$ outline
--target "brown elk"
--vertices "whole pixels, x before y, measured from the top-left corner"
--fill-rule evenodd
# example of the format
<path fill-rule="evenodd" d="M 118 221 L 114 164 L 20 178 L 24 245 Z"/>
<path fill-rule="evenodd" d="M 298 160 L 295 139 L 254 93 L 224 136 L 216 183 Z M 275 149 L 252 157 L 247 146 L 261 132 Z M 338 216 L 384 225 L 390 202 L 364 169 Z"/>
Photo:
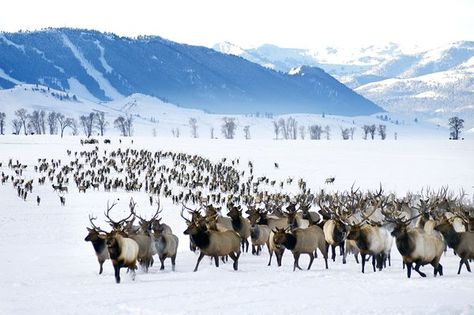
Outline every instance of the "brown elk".
<path fill-rule="evenodd" d="M 200 250 L 200 254 L 197 261 L 194 271 L 197 271 L 200 262 L 205 255 L 208 256 L 213 257 L 217 268 L 219 265 L 219 257 L 228 256 L 234 261 L 233 266 L 234 270 L 238 270 L 238 260 L 240 256 L 240 236 L 235 232 L 230 230 L 223 232 L 208 230 L 207 226 L 202 222 L 196 222 L 187 220 L 188 227 L 184 232 L 185 235 L 189 235 L 193 241 Z"/>

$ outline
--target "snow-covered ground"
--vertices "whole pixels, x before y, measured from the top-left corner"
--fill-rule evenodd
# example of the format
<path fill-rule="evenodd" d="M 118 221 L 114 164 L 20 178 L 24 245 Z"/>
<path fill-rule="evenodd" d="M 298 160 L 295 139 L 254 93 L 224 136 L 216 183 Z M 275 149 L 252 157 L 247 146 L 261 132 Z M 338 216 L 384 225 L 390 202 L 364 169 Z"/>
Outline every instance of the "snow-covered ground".
<path fill-rule="evenodd" d="M 172 130 L 179 129 L 180 137 L 191 137 L 189 118 L 195 118 L 197 122 L 197 132 L 199 138 L 211 138 L 211 128 L 216 138 L 222 137 L 221 130 L 224 116 L 234 118 L 237 126 L 236 131 L 236 138 L 244 139 L 244 126 L 249 126 L 251 139 L 265 139 L 269 140 L 275 137 L 273 124 L 281 118 L 286 120 L 291 116 L 297 121 L 298 129 L 303 126 L 308 140 L 309 138 L 308 126 L 318 125 L 324 128 L 329 125 L 331 139 L 341 139 L 341 128 L 355 128 L 354 139 L 361 139 L 363 134 L 362 127 L 366 125 L 386 125 L 387 139 L 394 139 L 396 134 L 397 139 L 445 139 L 449 137 L 449 131 L 447 127 L 447 119 L 439 120 L 434 123 L 423 122 L 417 115 L 405 115 L 390 113 L 381 113 L 369 116 L 348 117 L 343 116 L 312 114 L 291 114 L 276 116 L 270 118 L 264 117 L 262 112 L 257 118 L 254 112 L 249 115 L 227 115 L 207 113 L 201 110 L 180 107 L 173 104 L 164 102 L 160 99 L 140 94 L 134 94 L 111 102 L 101 103 L 79 97 L 77 102 L 72 100 L 72 94 L 66 99 L 61 100 L 58 95 L 67 95 L 62 91 L 49 90 L 45 87 L 24 84 L 5 90 L 0 90 L 0 112 L 6 113 L 5 134 L 12 133 L 11 121 L 16 117 L 14 112 L 22 107 L 31 113 L 35 110 L 42 110 L 47 113 L 53 111 L 59 112 L 78 121 L 80 116 L 98 111 L 103 112 L 108 123 L 106 135 L 119 135 L 118 130 L 114 126 L 113 121 L 120 115 L 130 114 L 134 116 L 134 136 L 140 136 L 149 137 L 155 134 L 159 137 L 172 137 Z M 387 116 L 388 121 L 382 121 L 375 116 Z M 463 137 L 473 137 L 468 133 L 461 133 Z M 471 125 L 471 121 L 466 119 L 466 128 Z M 70 134 L 71 130 L 67 128 L 64 134 Z M 79 133 L 83 134 L 82 129 L 79 125 Z M 297 138 L 301 138 L 299 131 Z"/>
<path fill-rule="evenodd" d="M 180 241 L 176 272 L 170 271 L 170 263 L 166 261 L 166 270 L 161 272 L 156 262 L 148 274 L 138 271 L 135 282 L 122 270 L 122 284 L 116 285 L 110 260 L 104 264 L 104 274 L 98 276 L 98 265 L 91 244 L 84 241 L 89 213 L 102 218 L 108 200 L 120 199 L 115 214 L 126 213 L 131 195 L 138 204 L 136 211 L 146 216 L 155 211 L 148 205 L 148 195 L 142 192 L 136 193 L 91 191 L 81 195 L 71 184 L 65 207 L 60 206 L 58 197 L 49 184 L 39 187 L 35 181 L 33 192 L 25 202 L 19 199 L 11 183 L 0 186 L 0 270 L 0 314 L 81 314 L 98 313 L 121 314 L 166 314 L 170 313 L 235 314 L 336 314 L 474 314 L 474 275 L 464 271 L 457 276 L 458 259 L 450 250 L 442 259 L 445 275 L 434 279 L 430 266 L 424 267 L 429 277 L 420 279 L 416 274 L 408 280 L 395 245 L 392 250 L 392 266 L 380 272 L 362 274 L 352 257 L 345 266 L 339 258 L 325 270 L 322 258 L 316 259 L 310 271 L 292 271 L 293 258 L 289 252 L 285 253 L 282 267 L 267 267 L 268 255 L 265 251 L 259 258 L 248 253 L 241 256 L 238 271 L 233 271 L 230 263 L 217 268 L 204 258 L 197 273 L 192 273 L 197 257 L 188 250 L 188 238 L 183 235 L 185 225 L 179 214 L 179 208 L 163 198 L 163 221 L 170 225 Z M 305 178 L 312 189 L 325 188 L 331 190 L 349 189 L 354 182 L 363 189 L 374 189 L 382 182 L 384 189 L 402 195 L 409 191 L 418 191 L 429 186 L 434 189 L 447 185 L 455 192 L 462 188 L 472 197 L 474 172 L 474 141 L 409 140 L 403 141 L 297 141 L 142 138 L 137 137 L 132 145 L 129 139 L 123 139 L 121 146 L 152 151 L 167 150 L 200 154 L 216 162 L 223 157 L 240 158 L 242 167 L 250 160 L 254 162 L 255 176 L 266 175 L 276 179 Z M 28 165 L 24 178 L 36 178 L 33 168 L 39 158 L 68 160 L 66 150 L 83 150 L 78 137 L 20 136 L 0 136 L 0 172 L 11 172 L 5 167 L 10 157 Z M 112 137 L 112 146 L 99 145 L 101 150 L 119 147 L 117 139 Z M 335 176 L 335 183 L 330 187 L 322 183 L 328 176 Z M 41 206 L 35 205 L 36 194 L 42 197 Z M 302 266 L 308 263 L 307 257 L 302 257 Z M 279 163 L 279 169 L 274 168 L 274 161 Z M 107 227 L 101 220 L 100 227 Z"/>

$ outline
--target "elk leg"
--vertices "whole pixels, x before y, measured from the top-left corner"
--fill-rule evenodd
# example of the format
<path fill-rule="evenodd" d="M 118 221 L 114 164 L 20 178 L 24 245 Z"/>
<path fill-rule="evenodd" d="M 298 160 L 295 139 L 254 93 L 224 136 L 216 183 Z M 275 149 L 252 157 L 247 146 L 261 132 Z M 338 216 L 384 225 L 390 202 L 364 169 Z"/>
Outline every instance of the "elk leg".
<path fill-rule="evenodd" d="M 229 255 L 234 262 L 233 263 L 233 268 L 236 272 L 238 269 L 238 261 L 240 254 L 240 253 L 236 255 L 234 252 L 231 252 Z"/>
<path fill-rule="evenodd" d="M 218 256 L 214 256 L 215 266 L 218 267 L 219 267 L 219 257 Z"/>
<path fill-rule="evenodd" d="M 469 263 L 469 262 L 466 258 L 465 263 L 466 267 L 469 273 L 470 271 L 471 273 L 471 269 Z"/>
<path fill-rule="evenodd" d="M 437 267 L 439 275 L 442 276 L 443 276 L 443 269 L 442 265 L 438 263 L 438 269 Z"/>
<path fill-rule="evenodd" d="M 131 278 L 134 282 L 136 274 L 135 269 L 135 267 L 131 266 L 133 267 L 129 269 L 131 269 Z"/>
<path fill-rule="evenodd" d="M 301 270 L 301 268 L 299 266 L 298 261 L 299 263 L 299 258 L 300 254 L 298 253 L 294 253 L 294 267 L 293 271 L 297 270 L 295 269 L 297 268 Z"/>
<path fill-rule="evenodd" d="M 407 277 L 410 278 L 411 276 L 412 263 L 411 262 L 409 263 L 404 263 L 405 266 L 406 264 L 407 270 Z"/>
<path fill-rule="evenodd" d="M 372 261 L 373 271 L 376 272 L 376 255 L 372 255 Z"/>
<path fill-rule="evenodd" d="M 246 253 L 248 253 L 249 247 L 249 243 L 248 239 L 245 239 Z"/>
<path fill-rule="evenodd" d="M 175 255 L 171 257 L 172 269 L 172 271 L 175 271 L 175 267 L 176 253 Z"/>
<path fill-rule="evenodd" d="M 273 251 L 269 249 L 269 261 L 267 266 L 271 266 L 271 262 L 273 254 Z"/>
<path fill-rule="evenodd" d="M 335 261 L 336 254 L 335 251 L 335 245 L 331 245 L 331 254 L 332 252 L 331 258 L 334 263 Z"/>
<path fill-rule="evenodd" d="M 161 264 L 160 270 L 164 270 L 165 269 L 164 264 L 165 258 L 167 257 L 163 256 L 159 256 L 159 257 Z"/>
<path fill-rule="evenodd" d="M 120 266 L 118 264 L 114 264 L 114 271 L 115 275 L 116 283 L 120 283 Z"/>
<path fill-rule="evenodd" d="M 198 269 L 198 267 L 200 262 L 204 256 L 204 253 L 201 252 L 199 257 L 198 258 L 194 271 L 195 273 Z"/>
<path fill-rule="evenodd" d="M 461 259 L 459 263 L 459 267 L 457 275 L 458 274 L 460 274 L 462 268 L 462 264 L 463 265 L 465 260 L 462 258 Z"/>
<path fill-rule="evenodd" d="M 255 249 L 255 245 L 252 244 L 252 255 L 258 255 L 257 252 L 256 247 Z"/>
<path fill-rule="evenodd" d="M 359 264 L 359 260 L 358 256 L 359 256 L 357 252 L 355 255 L 354 253 L 355 259 L 357 264 Z"/>
<path fill-rule="evenodd" d="M 104 260 L 100 260 L 99 262 L 100 266 L 99 275 L 102 274 L 103 270 L 103 268 Z"/>
<path fill-rule="evenodd" d="M 420 274 L 421 277 L 426 277 L 426 274 L 420 271 L 419 269 L 421 265 L 420 263 L 416 263 L 414 269 L 416 271 Z"/>
<path fill-rule="evenodd" d="M 342 242 L 342 244 L 341 242 L 339 246 L 340 248 L 340 256 L 343 256 L 344 254 L 345 249 L 344 246 L 344 242 Z"/>
<path fill-rule="evenodd" d="M 366 272 L 365 271 L 366 254 L 365 256 L 365 254 L 361 254 L 362 264 L 362 273 Z"/>
<path fill-rule="evenodd" d="M 309 254 L 310 258 L 310 263 L 309 261 L 308 269 L 306 270 L 310 270 L 310 269 L 314 260 L 314 255 L 311 251 Z"/>
<path fill-rule="evenodd" d="M 275 254 L 277 259 L 278 267 L 281 267 L 282 261 L 282 257 L 284 253 L 284 249 L 280 251 L 279 249 L 276 253 L 275 251 Z"/>

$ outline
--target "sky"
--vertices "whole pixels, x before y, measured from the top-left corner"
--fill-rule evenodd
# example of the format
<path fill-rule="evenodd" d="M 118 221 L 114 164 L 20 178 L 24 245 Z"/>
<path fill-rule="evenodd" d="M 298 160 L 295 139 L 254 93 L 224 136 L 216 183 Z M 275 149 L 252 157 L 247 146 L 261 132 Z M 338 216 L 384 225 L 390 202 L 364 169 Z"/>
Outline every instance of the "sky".
<path fill-rule="evenodd" d="M 168 1 L 152 0 L 40 0 L 2 1 L 0 13 L 0 31 L 13 32 L 20 30 L 35 30 L 47 27 L 71 27 L 93 29 L 134 37 L 138 35 L 158 35 L 174 41 L 210 47 L 218 42 L 229 41 L 245 48 L 256 47 L 266 42 L 283 47 L 305 48 L 314 49 L 325 47 L 361 47 L 369 45 L 380 45 L 393 42 L 409 46 L 415 45 L 430 48 L 460 40 L 474 40 L 474 0 L 328 0 L 324 1 L 296 0 L 287 1 L 275 0 L 172 0 Z"/>

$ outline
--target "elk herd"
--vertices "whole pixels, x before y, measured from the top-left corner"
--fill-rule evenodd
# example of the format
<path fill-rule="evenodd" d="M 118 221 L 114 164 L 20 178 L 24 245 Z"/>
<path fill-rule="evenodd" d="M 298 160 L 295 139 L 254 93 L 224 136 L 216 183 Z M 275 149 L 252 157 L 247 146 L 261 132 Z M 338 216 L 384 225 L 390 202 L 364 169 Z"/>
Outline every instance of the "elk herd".
<path fill-rule="evenodd" d="M 118 190 L 128 192 L 131 196 L 148 193 L 150 205 L 157 210 L 149 218 L 138 213 L 134 199 L 130 198 L 127 216 L 115 219 L 112 211 L 118 202 L 108 203 L 103 217 L 110 227 L 104 230 L 98 226 L 97 217 L 90 215 L 85 241 L 91 242 L 99 264 L 99 275 L 103 270 L 104 261 L 110 259 L 114 268 L 116 282 L 120 283 L 120 268 L 127 268 L 133 277 L 138 266 L 146 273 L 154 263 L 154 256 L 160 260 L 160 270 L 164 270 L 167 257 L 175 271 L 179 240 L 177 233 L 189 236 L 189 249 L 197 253 L 195 272 L 204 256 L 208 256 L 217 267 L 231 259 L 233 270 L 239 270 L 239 257 L 250 254 L 259 256 L 266 247 L 269 267 L 274 256 L 279 267 L 285 252 L 291 252 L 293 259 L 293 270 L 300 269 L 299 259 L 302 254 L 309 255 L 309 270 L 315 259 L 324 258 L 324 269 L 329 269 L 328 258 L 335 264 L 338 252 L 344 265 L 348 262 L 348 255 L 354 255 L 355 263 L 360 264 L 362 273 L 367 272 L 366 263 L 371 264 L 373 272 L 395 267 L 391 260 L 393 243 L 401 256 L 409 279 L 413 270 L 423 277 L 427 276 L 419 269 L 426 265 L 432 265 L 434 276 L 443 275 L 442 258 L 448 247 L 460 258 L 458 275 L 464 266 L 470 272 L 470 260 L 474 259 L 474 207 L 466 202 L 464 194 L 454 195 L 446 187 L 437 191 L 429 190 L 400 197 L 383 191 L 382 187 L 375 191 L 362 191 L 353 187 L 346 191 L 311 190 L 303 179 L 293 182 L 293 178 L 280 180 L 254 175 L 254 164 L 250 161 L 246 167 L 237 159 L 222 159 L 216 162 L 201 156 L 174 152 L 127 149 L 101 150 L 96 146 L 91 150 L 77 152 L 67 151 L 68 161 L 40 159 L 34 169 L 36 176 L 30 180 L 23 174 L 29 167 L 17 161 L 8 161 L 9 175 L 2 171 L 0 179 L 2 186 L 11 181 L 21 199 L 26 200 L 33 193 L 35 184 L 44 185 L 48 179 L 54 193 L 58 194 L 61 204 L 65 206 L 65 196 L 73 190 L 82 194 L 101 190 L 111 194 Z M 185 230 L 177 231 L 162 221 L 163 206 L 159 198 L 171 200 L 168 212 L 178 212 L 186 225 Z M 290 188 L 297 193 L 285 193 L 286 187 Z M 39 207 L 41 198 L 38 194 L 35 199 Z"/>

